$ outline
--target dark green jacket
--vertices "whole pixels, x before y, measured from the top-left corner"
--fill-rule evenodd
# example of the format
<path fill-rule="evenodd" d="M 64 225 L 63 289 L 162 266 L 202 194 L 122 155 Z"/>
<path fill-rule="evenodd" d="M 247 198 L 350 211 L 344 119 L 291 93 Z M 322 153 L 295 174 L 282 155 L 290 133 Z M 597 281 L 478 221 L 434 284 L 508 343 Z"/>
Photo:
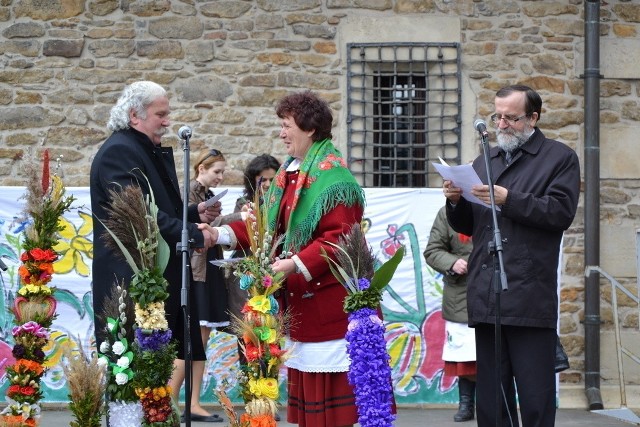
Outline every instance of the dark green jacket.
<path fill-rule="evenodd" d="M 433 224 L 426 249 L 423 253 L 427 264 L 443 275 L 444 286 L 443 291 L 442 312 L 443 318 L 449 321 L 461 323 L 467 323 L 467 303 L 466 296 L 467 292 L 466 275 L 458 275 L 450 270 L 454 263 L 461 258 L 467 260 L 472 249 L 470 240 L 466 242 L 461 241 L 458 234 L 448 225 L 445 208 L 443 206 L 439 211 Z"/>

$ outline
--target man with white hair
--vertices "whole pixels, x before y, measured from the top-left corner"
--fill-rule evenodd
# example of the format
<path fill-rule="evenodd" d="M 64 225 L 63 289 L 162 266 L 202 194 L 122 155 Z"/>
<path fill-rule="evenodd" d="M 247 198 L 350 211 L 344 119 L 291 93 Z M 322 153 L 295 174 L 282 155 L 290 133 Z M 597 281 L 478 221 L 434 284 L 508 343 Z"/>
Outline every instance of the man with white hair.
<path fill-rule="evenodd" d="M 166 317 L 173 337 L 177 342 L 178 359 L 174 363 L 175 369 L 170 383 L 176 400 L 185 375 L 183 317 L 180 310 L 181 304 L 182 267 L 181 258 L 175 251 L 176 245 L 181 241 L 183 210 L 183 204 L 176 172 L 172 148 L 161 146 L 161 140 L 170 125 L 169 115 L 170 111 L 168 96 L 164 88 L 151 81 L 138 81 L 127 86 L 111 111 L 108 128 L 113 132 L 99 149 L 92 162 L 90 176 L 90 189 L 92 212 L 98 219 L 105 219 L 107 215 L 105 211 L 110 202 L 108 190 L 118 190 L 129 185 L 139 186 L 145 195 L 153 194 L 159 210 L 157 216 L 160 232 L 170 249 L 170 256 L 164 275 L 168 282 L 169 297 L 165 302 Z M 105 230 L 100 220 L 94 222 L 93 302 L 95 315 L 95 329 L 98 346 L 104 335 L 104 322 L 100 315 L 104 301 L 115 281 L 129 283 L 133 273 L 127 263 L 113 248 L 106 246 L 102 236 Z M 196 248 L 208 248 L 214 243 L 209 231 L 198 229 L 197 223 L 209 223 L 219 214 L 219 210 L 206 208 L 202 203 L 188 207 L 188 233 Z M 192 309 L 190 324 L 194 379 L 194 390 L 198 391 L 204 368 L 205 354 L 199 332 L 198 317 Z M 196 399 L 192 404 L 193 417 L 211 418 L 204 421 L 223 421 L 218 417 L 207 414 Z"/>

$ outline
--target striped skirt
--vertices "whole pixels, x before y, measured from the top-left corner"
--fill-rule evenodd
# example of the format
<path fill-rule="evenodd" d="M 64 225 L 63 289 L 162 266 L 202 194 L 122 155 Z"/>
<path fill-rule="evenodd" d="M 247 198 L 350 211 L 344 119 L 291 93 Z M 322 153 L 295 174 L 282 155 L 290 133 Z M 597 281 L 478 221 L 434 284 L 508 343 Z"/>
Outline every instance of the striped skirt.
<path fill-rule="evenodd" d="M 349 383 L 346 372 L 328 373 L 314 373 L 304 372 L 288 367 L 288 396 L 287 421 L 305 427 L 336 427 L 347 426 L 357 423 L 358 418 L 353 389 Z"/>

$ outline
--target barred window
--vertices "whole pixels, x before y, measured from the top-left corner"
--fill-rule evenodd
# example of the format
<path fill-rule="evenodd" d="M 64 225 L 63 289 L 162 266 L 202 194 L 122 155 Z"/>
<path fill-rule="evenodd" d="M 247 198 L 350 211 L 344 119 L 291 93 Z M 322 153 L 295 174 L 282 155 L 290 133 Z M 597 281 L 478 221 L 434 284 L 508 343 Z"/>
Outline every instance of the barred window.
<path fill-rule="evenodd" d="M 439 157 L 458 165 L 461 157 L 460 132 L 461 117 L 460 59 L 458 43 L 349 43 L 347 47 L 348 97 L 347 125 L 348 139 L 347 143 L 349 168 L 364 187 L 423 187 L 440 185 L 441 179 L 430 164 Z"/>

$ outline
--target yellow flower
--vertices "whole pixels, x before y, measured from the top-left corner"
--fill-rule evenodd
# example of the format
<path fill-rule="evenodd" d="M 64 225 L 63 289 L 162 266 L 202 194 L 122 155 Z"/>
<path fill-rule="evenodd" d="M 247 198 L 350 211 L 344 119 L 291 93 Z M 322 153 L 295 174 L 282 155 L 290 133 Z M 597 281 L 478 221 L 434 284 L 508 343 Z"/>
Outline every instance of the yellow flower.
<path fill-rule="evenodd" d="M 269 299 L 263 295 L 258 295 L 253 297 L 248 301 L 248 305 L 254 310 L 264 313 L 268 312 L 271 308 L 271 304 Z"/>
<path fill-rule="evenodd" d="M 22 296 L 36 296 L 34 295 L 50 296 L 52 292 L 51 288 L 46 285 L 29 284 L 23 286 L 18 290 L 18 294 Z"/>
<path fill-rule="evenodd" d="M 92 233 L 93 225 L 91 216 L 82 212 L 78 212 L 83 221 L 82 225 L 77 229 L 70 221 L 63 217 L 60 217 L 59 224 L 62 228 L 59 234 L 61 238 L 53 248 L 57 253 L 61 254 L 61 258 L 54 264 L 54 271 L 57 273 L 66 274 L 74 270 L 81 276 L 85 277 L 89 276 L 90 271 L 88 265 L 85 261 L 84 256 L 93 260 L 93 242 L 86 237 Z"/>
<path fill-rule="evenodd" d="M 250 379 L 248 382 L 250 391 L 254 396 L 259 397 L 263 396 L 270 399 L 275 400 L 279 397 L 279 389 L 277 380 L 273 378 L 260 378 L 258 379 Z"/>
<path fill-rule="evenodd" d="M 166 319 L 163 301 L 148 304 L 146 308 L 144 309 L 137 304 L 135 306 L 135 320 L 139 327 L 143 329 L 158 330 L 164 330 L 168 329 L 168 323 Z"/>

